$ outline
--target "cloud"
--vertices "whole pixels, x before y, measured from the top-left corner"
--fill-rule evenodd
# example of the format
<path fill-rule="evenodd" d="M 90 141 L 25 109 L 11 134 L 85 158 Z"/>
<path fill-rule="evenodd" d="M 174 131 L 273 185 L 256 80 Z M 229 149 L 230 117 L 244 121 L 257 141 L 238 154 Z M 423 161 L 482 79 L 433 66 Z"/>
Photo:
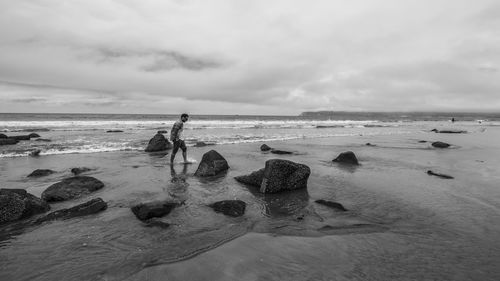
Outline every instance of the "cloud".
<path fill-rule="evenodd" d="M 229 113 L 294 113 L 315 109 L 356 110 L 492 109 L 499 104 L 500 35 L 499 6 L 494 0 L 455 0 L 441 1 L 431 4 L 414 0 L 348 1 L 266 1 L 237 2 L 220 0 L 210 1 L 76 1 L 70 3 L 20 0 L 0 2 L 0 80 L 12 86 L 0 87 L 0 95 L 4 100 L 43 98 L 56 101 L 51 110 L 71 104 L 79 104 L 82 110 L 120 110 L 139 113 L 146 111 L 165 112 L 151 103 L 161 104 L 165 101 L 176 101 L 188 108 Z M 35 103 L 24 102 L 26 111 Z M 13 96 L 17 93 L 22 92 L 23 98 Z"/>

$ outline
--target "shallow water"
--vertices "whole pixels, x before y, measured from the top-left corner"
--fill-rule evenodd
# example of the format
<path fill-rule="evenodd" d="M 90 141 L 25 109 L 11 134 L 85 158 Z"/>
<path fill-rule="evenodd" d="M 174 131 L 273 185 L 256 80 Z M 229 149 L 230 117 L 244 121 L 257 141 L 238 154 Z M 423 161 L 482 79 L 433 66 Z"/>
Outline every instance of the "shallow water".
<path fill-rule="evenodd" d="M 500 131 L 490 127 L 487 131 L 460 135 L 446 135 L 420 132 L 411 134 L 324 138 L 267 143 L 273 147 L 297 152 L 297 154 L 279 156 L 259 151 L 260 143 L 229 145 L 189 149 L 189 158 L 200 159 L 204 152 L 214 148 L 227 159 L 231 168 L 226 175 L 209 179 L 199 179 L 193 176 L 198 165 L 174 165 L 173 172 L 167 164 L 169 154 L 146 154 L 138 151 L 11 158 L 0 162 L 0 180 L 2 187 L 23 188 L 38 196 L 51 184 L 70 175 L 69 168 L 80 166 L 96 168 L 87 174 L 104 181 L 106 187 L 92 195 L 74 201 L 54 204 L 53 209 L 72 206 L 99 196 L 109 203 L 109 208 L 100 214 L 63 221 L 51 222 L 17 231 L 10 227 L 0 230 L 0 280 L 207 280 L 318 280 L 498 280 L 500 276 L 497 264 L 500 259 L 500 193 L 498 189 L 500 170 L 500 151 L 496 141 Z M 233 177 L 263 168 L 266 159 L 283 158 L 311 166 L 312 173 L 306 189 L 279 195 L 264 195 L 236 182 Z M 169 198 L 186 202 L 161 220 L 172 225 L 166 229 L 145 227 L 129 210 L 136 203 Z M 239 199 L 248 203 L 245 215 L 239 218 L 231 218 L 213 212 L 207 204 L 223 199 Z M 354 151 L 362 164 L 358 167 L 346 167 L 330 162 L 337 154 L 347 150 Z M 338 212 L 314 203 L 317 198 L 341 202 L 350 211 Z M 29 179 L 25 176 L 38 167 L 53 169 L 58 173 L 39 179 Z M 445 141 L 454 144 L 454 148 L 445 150 L 432 149 L 428 143 L 417 143 L 420 139 Z M 456 179 L 446 180 L 426 175 L 427 169 L 452 175 Z M 365 146 L 368 141 L 375 146 Z"/>

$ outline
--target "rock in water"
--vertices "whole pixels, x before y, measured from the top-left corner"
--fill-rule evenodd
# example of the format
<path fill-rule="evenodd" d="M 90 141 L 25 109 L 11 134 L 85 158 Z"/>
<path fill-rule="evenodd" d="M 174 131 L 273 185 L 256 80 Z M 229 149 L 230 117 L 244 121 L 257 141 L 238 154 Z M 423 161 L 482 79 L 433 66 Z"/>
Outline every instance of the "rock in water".
<path fill-rule="evenodd" d="M 48 169 L 37 169 L 27 176 L 28 177 L 40 177 L 49 175 L 55 173 L 55 171 Z"/>
<path fill-rule="evenodd" d="M 454 179 L 454 177 L 448 175 L 437 173 L 432 172 L 434 171 L 428 170 L 427 173 L 429 175 L 433 175 L 441 178 L 448 179 Z"/>
<path fill-rule="evenodd" d="M 165 138 L 163 134 L 159 133 L 157 133 L 149 142 L 147 148 L 144 150 L 147 152 L 153 152 L 164 151 L 172 148 L 172 144 Z"/>
<path fill-rule="evenodd" d="M 254 186 L 259 187 L 261 186 L 262 181 L 264 177 L 264 174 L 265 168 L 263 168 L 259 170 L 251 173 L 252 174 L 246 175 L 244 175 L 235 177 L 235 178 L 238 182 Z"/>
<path fill-rule="evenodd" d="M 160 130 L 156 132 L 159 134 L 166 134 L 169 132 L 166 130 Z"/>
<path fill-rule="evenodd" d="M 308 166 L 287 160 L 279 159 L 273 159 L 266 161 L 264 175 L 260 187 L 260 192 L 265 193 L 274 193 L 286 190 L 292 190 L 302 188 L 307 188 L 307 181 L 311 171 Z"/>
<path fill-rule="evenodd" d="M 0 139 L 4 139 L 9 138 L 4 134 L 0 133 Z"/>
<path fill-rule="evenodd" d="M 84 216 L 100 212 L 101 211 L 107 209 L 107 203 L 100 198 L 96 198 L 82 204 L 66 209 L 62 209 L 51 213 L 37 220 L 36 223 L 40 223 L 46 221 L 68 219 L 76 217 Z"/>
<path fill-rule="evenodd" d="M 91 168 L 83 167 L 76 167 L 78 168 L 73 168 L 71 169 L 71 173 L 75 174 L 73 175 L 78 175 L 85 172 L 93 170 Z"/>
<path fill-rule="evenodd" d="M 451 145 L 450 144 L 438 141 L 437 142 L 433 142 L 432 145 L 433 147 L 442 148 L 447 148 Z"/>
<path fill-rule="evenodd" d="M 63 201 L 75 198 L 80 196 L 100 189 L 104 187 L 104 183 L 92 177 L 84 176 L 74 176 L 76 177 L 67 178 L 48 187 L 42 194 L 42 198 L 48 202 Z"/>
<path fill-rule="evenodd" d="M 166 215 L 170 213 L 172 209 L 174 209 L 180 203 L 175 202 L 161 201 L 157 201 L 159 202 L 154 202 L 142 203 L 131 208 L 132 211 L 138 219 L 144 221 L 154 217 L 161 217 Z"/>
<path fill-rule="evenodd" d="M 293 152 L 280 150 L 276 149 L 271 149 L 271 153 L 276 154 L 282 155 L 283 154 L 293 154 Z"/>
<path fill-rule="evenodd" d="M 348 211 L 341 204 L 336 202 L 324 200 L 322 199 L 320 199 L 315 201 L 316 203 L 327 206 L 331 208 L 333 208 L 342 211 Z"/>
<path fill-rule="evenodd" d="M 195 176 L 205 177 L 210 176 L 214 176 L 220 173 L 229 169 L 228 164 L 224 157 L 214 150 L 210 150 L 210 151 L 204 154 L 196 172 L 195 171 Z"/>
<path fill-rule="evenodd" d="M 247 204 L 243 201 L 239 200 L 223 200 L 225 201 L 220 201 L 213 203 L 209 205 L 215 212 L 219 212 L 224 214 L 225 215 L 233 217 L 238 217 L 243 215 L 245 211 L 246 205 Z"/>
<path fill-rule="evenodd" d="M 263 151 L 268 151 L 272 149 L 272 148 L 265 144 L 263 144 L 262 146 L 261 144 L 260 150 Z"/>
<path fill-rule="evenodd" d="M 338 155 L 338 157 L 331 161 L 345 164 L 358 165 L 359 165 L 359 163 L 355 155 L 352 151 L 346 151 L 348 152 L 344 152 Z"/>
<path fill-rule="evenodd" d="M 48 211 L 50 207 L 46 202 L 38 198 L 22 189 L 0 189 L 0 224 L 19 220 L 31 217 L 31 216 Z"/>
<path fill-rule="evenodd" d="M 36 133 L 32 133 L 28 135 L 30 139 L 31 138 L 41 138 L 39 137 L 41 136 Z"/>
<path fill-rule="evenodd" d="M 7 138 L 14 139 L 19 141 L 22 140 L 30 140 L 30 135 L 20 135 L 16 136 L 11 136 Z"/>
<path fill-rule="evenodd" d="M 122 130 L 110 130 L 106 131 L 106 133 L 121 133 L 125 131 Z"/>
<path fill-rule="evenodd" d="M 31 151 L 29 155 L 35 157 L 41 156 L 40 155 L 41 151 L 40 149 L 36 149 L 36 150 Z"/>
<path fill-rule="evenodd" d="M 19 141 L 15 139 L 10 138 L 6 138 L 4 139 L 0 139 L 0 145 L 8 145 L 17 144 Z"/>

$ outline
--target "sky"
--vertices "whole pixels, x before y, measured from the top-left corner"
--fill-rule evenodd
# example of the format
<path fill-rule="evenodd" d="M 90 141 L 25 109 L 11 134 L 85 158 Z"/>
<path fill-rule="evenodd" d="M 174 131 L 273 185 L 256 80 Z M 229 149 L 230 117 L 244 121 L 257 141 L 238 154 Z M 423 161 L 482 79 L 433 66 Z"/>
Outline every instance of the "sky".
<path fill-rule="evenodd" d="M 209 0 L 71 0 L 0 0 L 0 112 L 73 113 L 128 113 L 175 114 L 185 112 L 193 114 L 296 115 L 304 111 L 330 110 L 336 111 L 500 111 L 500 2 L 496 0 L 322 0 L 309 1 L 287 0 Z"/>

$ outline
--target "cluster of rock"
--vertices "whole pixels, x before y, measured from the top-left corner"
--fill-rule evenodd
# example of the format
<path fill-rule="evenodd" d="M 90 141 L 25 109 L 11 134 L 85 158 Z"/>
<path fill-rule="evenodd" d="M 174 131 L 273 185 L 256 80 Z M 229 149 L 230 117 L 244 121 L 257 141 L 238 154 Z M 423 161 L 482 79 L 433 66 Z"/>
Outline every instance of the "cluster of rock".
<path fill-rule="evenodd" d="M 28 135 L 8 136 L 4 134 L 0 134 L 0 145 L 9 145 L 16 144 L 20 141 L 28 140 L 28 141 L 32 138 L 40 138 L 40 135 L 39 135 L 35 133 L 32 133 Z"/>

